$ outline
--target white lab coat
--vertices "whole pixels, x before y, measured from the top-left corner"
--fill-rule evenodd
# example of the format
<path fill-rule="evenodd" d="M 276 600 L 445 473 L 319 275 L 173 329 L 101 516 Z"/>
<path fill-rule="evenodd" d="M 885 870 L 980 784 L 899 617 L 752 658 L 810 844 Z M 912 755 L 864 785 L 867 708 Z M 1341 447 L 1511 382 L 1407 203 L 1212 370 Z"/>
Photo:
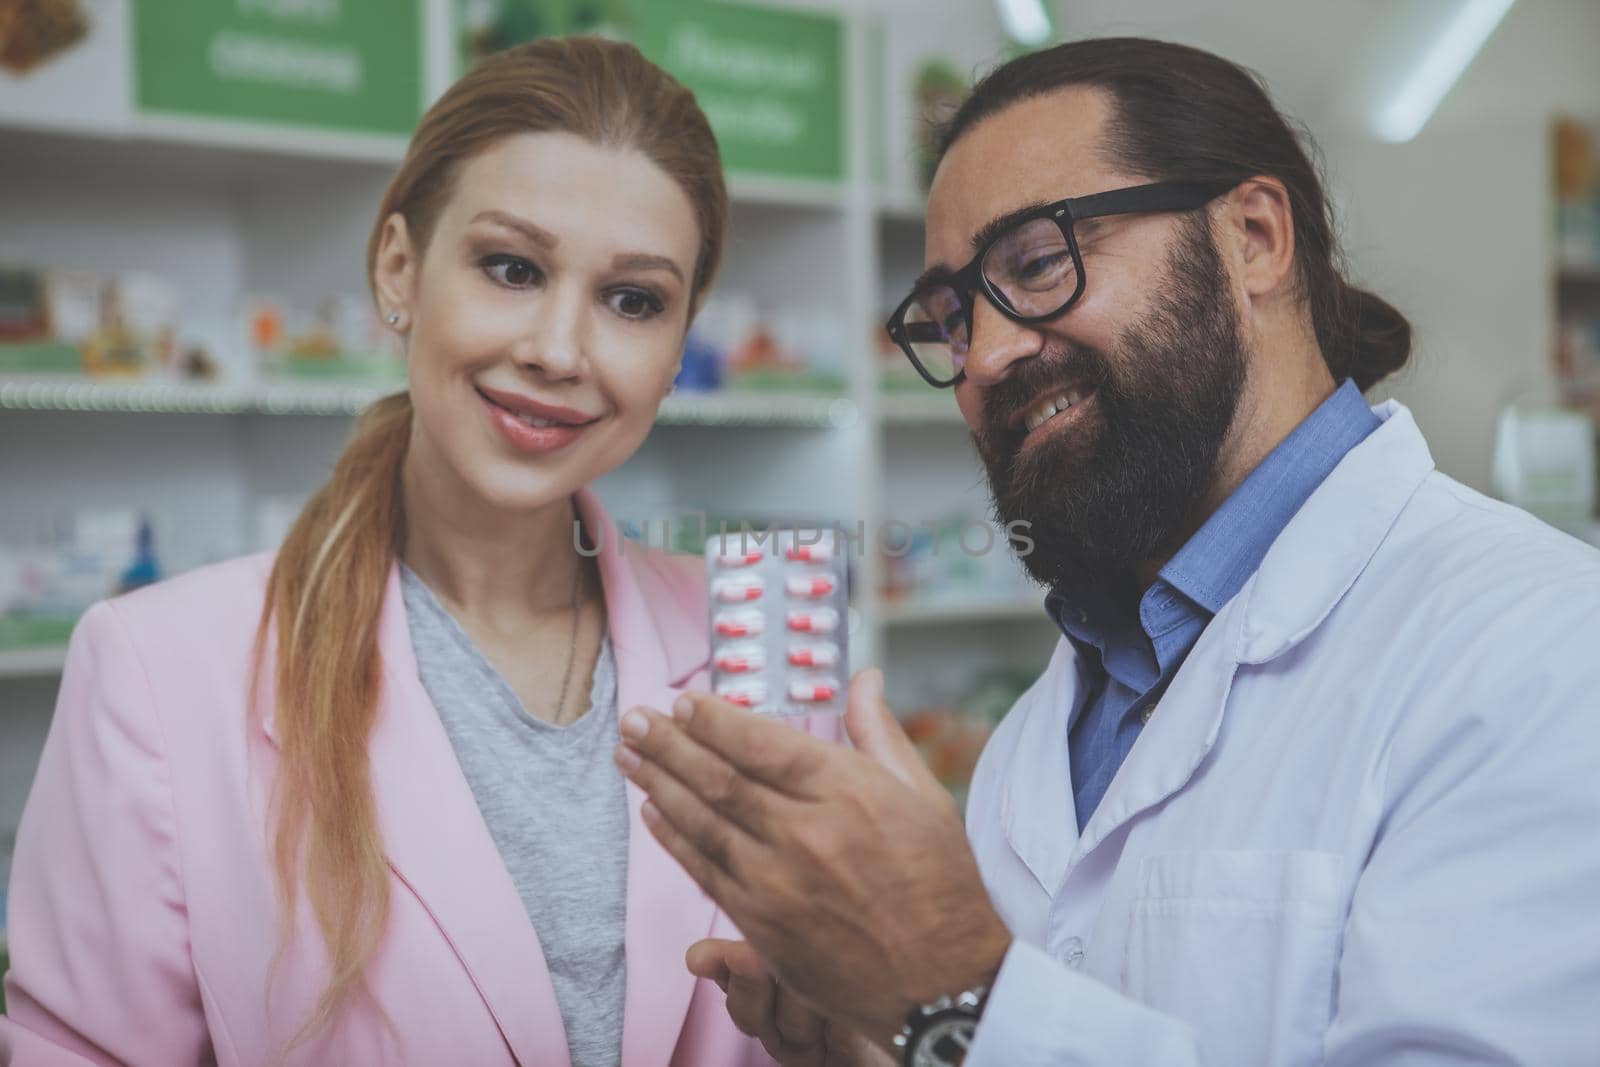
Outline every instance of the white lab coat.
<path fill-rule="evenodd" d="M 1255 574 L 1205 629 L 1080 837 L 1073 814 L 1066 727 L 1078 680 L 1072 646 L 1063 640 L 1045 672 L 1002 723 L 984 753 L 969 797 L 968 828 L 990 895 L 1017 939 L 993 988 L 966 1067 L 1205 1065 L 1209 1067 L 1514 1063 L 1545 1067 L 1600 1063 L 1600 553 L 1438 473 L 1408 410 L 1392 401 L 1376 409 L 1384 424 L 1349 453 L 1286 527 Z"/>

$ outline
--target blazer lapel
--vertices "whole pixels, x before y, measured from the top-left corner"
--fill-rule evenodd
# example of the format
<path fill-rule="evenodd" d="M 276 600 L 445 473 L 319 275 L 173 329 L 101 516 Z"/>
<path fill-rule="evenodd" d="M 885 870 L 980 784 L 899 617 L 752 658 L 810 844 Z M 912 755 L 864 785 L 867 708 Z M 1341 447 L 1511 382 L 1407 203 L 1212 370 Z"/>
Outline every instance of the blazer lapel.
<path fill-rule="evenodd" d="M 390 575 L 379 625 L 379 642 L 385 665 L 385 685 L 369 750 L 372 785 L 391 871 L 425 908 L 475 984 L 516 1060 L 527 1067 L 571 1067 L 564 1025 L 537 934 L 487 828 L 436 711 L 420 682 L 396 569 Z M 269 737 L 275 734 L 271 717 L 265 720 Z"/>
<path fill-rule="evenodd" d="M 644 793 L 629 781 L 629 855 L 625 928 L 627 967 L 621 1062 L 628 1067 L 666 1067 L 677 1044 L 698 979 L 688 972 L 684 953 L 692 943 L 711 934 L 717 907 L 655 839 L 641 817 Z M 657 553 L 636 545 L 624 546 L 596 496 L 581 490 L 575 499 L 589 536 L 601 543 L 598 557 L 617 665 L 619 711 L 643 704 L 664 712 L 686 687 L 706 685 L 703 670 L 709 657 L 703 579 L 693 567 L 674 574 Z"/>

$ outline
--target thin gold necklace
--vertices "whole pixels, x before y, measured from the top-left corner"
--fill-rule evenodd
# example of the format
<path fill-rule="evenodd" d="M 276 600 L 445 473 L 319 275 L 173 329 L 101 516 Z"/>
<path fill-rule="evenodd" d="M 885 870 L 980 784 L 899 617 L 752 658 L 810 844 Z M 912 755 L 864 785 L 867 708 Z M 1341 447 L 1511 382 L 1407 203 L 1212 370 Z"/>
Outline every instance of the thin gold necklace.
<path fill-rule="evenodd" d="M 583 566 L 582 559 L 576 561 L 569 609 L 573 617 L 569 641 L 569 650 L 559 697 L 553 721 L 559 723 L 567 702 L 572 673 L 575 665 L 580 614 L 579 607 L 579 596 Z"/>

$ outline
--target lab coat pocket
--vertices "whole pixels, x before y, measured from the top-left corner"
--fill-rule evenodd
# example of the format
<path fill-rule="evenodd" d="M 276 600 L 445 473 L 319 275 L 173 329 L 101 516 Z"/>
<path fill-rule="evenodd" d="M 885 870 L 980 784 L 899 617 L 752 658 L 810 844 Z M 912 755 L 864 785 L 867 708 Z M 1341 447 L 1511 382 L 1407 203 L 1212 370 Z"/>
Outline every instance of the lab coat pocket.
<path fill-rule="evenodd" d="M 1341 918 L 1340 857 L 1332 853 L 1305 851 L 1198 851 L 1157 854 L 1143 859 L 1130 912 L 1123 971 L 1123 991 L 1147 1005 L 1190 1022 L 1200 1034 L 1209 1063 L 1282 1065 L 1320 1062 L 1323 1034 L 1332 1018 Z"/>

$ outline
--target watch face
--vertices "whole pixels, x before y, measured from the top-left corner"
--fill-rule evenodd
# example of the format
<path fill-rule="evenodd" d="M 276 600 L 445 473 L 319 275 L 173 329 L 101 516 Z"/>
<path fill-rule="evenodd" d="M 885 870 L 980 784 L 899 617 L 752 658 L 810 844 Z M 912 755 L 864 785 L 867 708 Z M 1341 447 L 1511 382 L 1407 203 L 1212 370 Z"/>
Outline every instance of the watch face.
<path fill-rule="evenodd" d="M 964 1060 L 976 1029 L 975 1019 L 967 1013 L 951 1013 L 932 1020 L 919 1036 L 909 1067 L 958 1067 Z"/>

